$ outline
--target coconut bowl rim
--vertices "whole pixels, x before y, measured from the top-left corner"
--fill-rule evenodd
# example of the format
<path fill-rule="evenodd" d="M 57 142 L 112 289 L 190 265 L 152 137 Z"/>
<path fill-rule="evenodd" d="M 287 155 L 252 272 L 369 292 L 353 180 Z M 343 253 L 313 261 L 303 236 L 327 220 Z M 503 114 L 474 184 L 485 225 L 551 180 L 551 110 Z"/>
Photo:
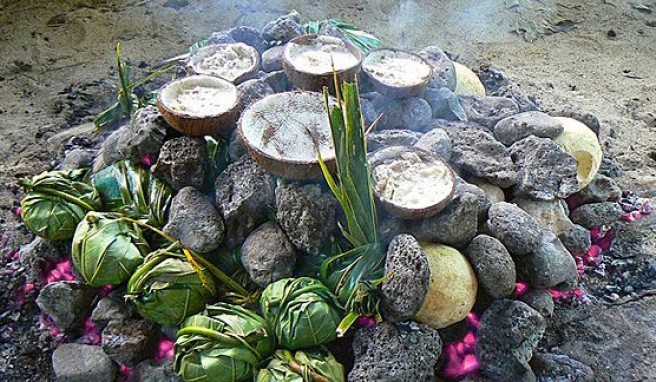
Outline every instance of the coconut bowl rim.
<path fill-rule="evenodd" d="M 260 54 L 256 48 L 243 42 L 234 42 L 230 43 L 212 44 L 198 48 L 194 53 L 192 53 L 189 57 L 186 67 L 193 73 L 197 75 L 206 75 L 226 80 L 232 83 L 237 83 L 241 82 L 251 75 L 255 74 L 259 70 L 260 64 Z M 195 60 L 211 56 L 215 52 L 202 56 L 203 53 L 212 50 L 216 51 L 220 47 L 225 47 L 232 45 L 237 45 L 245 47 L 252 59 L 249 68 L 242 73 L 231 80 L 223 77 L 211 71 L 203 70 L 198 71 L 198 66 L 199 62 L 195 62 Z"/>
<path fill-rule="evenodd" d="M 168 113 L 178 119 L 191 120 L 189 121 L 219 118 L 225 116 L 234 112 L 239 105 L 240 99 L 237 87 L 232 82 L 222 78 L 203 74 L 194 74 L 167 82 L 160 89 L 157 98 L 157 105 L 166 112 L 161 114 L 167 121 L 170 124 L 174 127 L 176 127 L 166 118 Z M 168 103 L 170 98 L 166 97 L 166 91 L 173 88 L 175 86 L 184 86 L 188 82 L 197 81 L 197 80 L 220 82 L 234 92 L 235 97 L 233 103 L 225 110 L 217 113 L 206 115 L 191 114 L 171 109 Z M 194 86 L 203 86 L 198 84 Z"/>
<path fill-rule="evenodd" d="M 357 62 L 356 64 L 340 70 L 335 70 L 335 73 L 340 74 L 354 70 L 359 73 L 365 56 L 363 55 L 361 50 L 351 43 L 338 37 L 322 34 L 314 33 L 312 34 L 305 34 L 295 37 L 287 43 L 283 52 L 283 60 L 289 67 L 289 69 L 306 76 L 311 77 L 320 77 L 333 74 L 333 70 L 321 73 L 314 73 L 301 70 L 294 62 L 289 55 L 291 44 L 303 45 L 298 43 L 299 40 L 304 42 L 308 40 L 324 38 L 341 42 L 348 51 L 351 54 L 356 57 Z"/>
<path fill-rule="evenodd" d="M 419 89 L 427 87 L 434 75 L 434 71 L 429 62 L 418 54 L 407 50 L 397 48 L 385 47 L 372 49 L 363 57 L 361 66 L 364 73 L 366 74 L 370 81 L 379 86 L 396 92 L 404 90 L 410 92 L 419 88 Z M 371 74 L 365 65 L 367 58 L 382 51 L 390 51 L 396 53 L 402 53 L 416 58 L 426 66 L 429 71 L 428 75 L 423 81 L 408 85 L 402 85 L 402 86 L 390 84 L 380 80 L 377 76 Z"/>

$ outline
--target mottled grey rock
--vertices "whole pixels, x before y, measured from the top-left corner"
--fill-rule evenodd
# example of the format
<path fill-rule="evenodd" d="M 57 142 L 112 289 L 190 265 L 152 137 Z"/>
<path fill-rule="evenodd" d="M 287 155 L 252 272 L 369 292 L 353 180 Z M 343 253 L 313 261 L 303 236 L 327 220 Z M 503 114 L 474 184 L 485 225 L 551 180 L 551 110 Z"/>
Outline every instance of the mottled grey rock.
<path fill-rule="evenodd" d="M 527 282 L 534 288 L 551 288 L 567 290 L 574 289 L 578 283 L 578 275 L 576 262 L 573 257 L 567 250 L 559 239 L 548 233 L 543 239 L 535 251 L 521 257 L 515 259 L 517 270 L 519 277 Z"/>
<path fill-rule="evenodd" d="M 445 130 L 437 128 L 429 131 L 418 139 L 414 145 L 419 148 L 430 152 L 439 157 L 445 161 L 450 161 L 452 155 L 453 143 L 451 139 L 448 135 Z"/>
<path fill-rule="evenodd" d="M 427 101 L 431 108 L 433 118 L 456 121 L 462 121 L 467 120 L 467 116 L 466 112 L 460 103 L 458 96 L 449 89 L 445 87 L 436 88 L 432 87 L 428 87 L 425 91 L 422 97 Z"/>
<path fill-rule="evenodd" d="M 70 170 L 91 167 L 95 158 L 94 153 L 92 150 L 78 148 L 67 152 L 65 156 L 60 165 L 60 168 L 64 170 Z"/>
<path fill-rule="evenodd" d="M 438 46 L 429 46 L 417 53 L 429 63 L 433 70 L 433 76 L 428 87 L 437 88 L 445 87 L 452 91 L 455 90 L 457 80 L 454 65 L 452 61 L 448 57 Z"/>
<path fill-rule="evenodd" d="M 229 36 L 236 42 L 241 42 L 253 47 L 260 53 L 263 53 L 266 48 L 266 43 L 261 35 L 260 31 L 255 28 L 247 26 L 239 26 L 228 29 Z"/>
<path fill-rule="evenodd" d="M 486 221 L 489 208 L 492 204 L 492 202 L 485 191 L 475 185 L 469 183 L 465 181 L 462 178 L 458 177 L 456 179 L 456 187 L 454 195 L 454 199 L 460 197 L 462 194 L 467 193 L 471 194 L 477 198 L 478 212 L 478 224 L 484 223 Z"/>
<path fill-rule="evenodd" d="M 123 131 L 122 129 L 118 129 L 106 137 L 102 144 L 94 161 L 93 166 L 93 172 L 95 173 L 112 164 L 123 159 L 121 154 L 117 151 L 117 144 L 121 136 Z"/>
<path fill-rule="evenodd" d="M 400 234 L 406 230 L 405 223 L 403 220 L 393 216 L 385 213 L 384 211 L 380 211 L 379 220 L 379 228 L 381 244 L 386 247 L 393 239 L 393 238 Z"/>
<path fill-rule="evenodd" d="M 37 304 L 43 313 L 51 317 L 52 319 L 62 330 L 67 331 L 80 324 L 81 324 L 97 293 L 97 289 L 91 287 L 81 282 L 63 281 L 58 281 L 46 285 L 41 291 L 36 301 Z"/>
<path fill-rule="evenodd" d="M 331 194 L 322 192 L 319 185 L 307 185 L 303 186 L 296 184 L 280 184 L 275 191 L 277 212 L 276 213 L 276 220 L 294 245 L 301 251 L 310 255 L 318 255 L 323 242 L 336 230 L 336 212 L 338 208 L 337 202 Z"/>
<path fill-rule="evenodd" d="M 259 79 L 253 79 L 240 83 L 237 87 L 239 99 L 239 111 L 242 112 L 248 107 L 254 103 L 262 99 L 268 95 L 274 94 L 274 90 L 272 88 L 265 80 Z"/>
<path fill-rule="evenodd" d="M 361 112 L 365 126 L 368 128 L 372 125 L 379 115 L 376 110 L 373 104 L 368 99 L 361 97 L 360 102 Z"/>
<path fill-rule="evenodd" d="M 431 381 L 434 377 L 434 367 L 441 353 L 442 343 L 438 331 L 424 325 L 410 321 L 403 323 L 380 322 L 374 327 L 360 329 L 356 333 L 353 345 L 355 360 L 354 367 L 348 375 L 348 382 L 388 382 Z"/>
<path fill-rule="evenodd" d="M 480 372 L 483 376 L 500 381 L 535 381 L 535 377 L 528 363 L 546 328 L 545 319 L 536 311 L 522 302 L 504 299 L 494 301 L 481 317 L 481 322 L 478 332 L 479 337 L 476 347 L 476 354 L 479 360 Z"/>
<path fill-rule="evenodd" d="M 447 132 L 453 142 L 451 162 L 456 166 L 476 176 L 484 178 L 494 184 L 504 188 L 516 184 L 519 178 L 512 161 L 509 153 L 505 146 L 495 140 L 491 134 L 477 129 L 462 129 L 452 130 L 448 129 Z"/>
<path fill-rule="evenodd" d="M 173 199 L 171 205 L 170 216 L 168 222 L 162 230 L 180 241 L 184 246 L 194 251 L 201 253 L 207 253 L 216 249 L 221 245 L 225 229 L 220 213 L 214 206 L 211 200 L 198 190 L 192 187 L 183 187 Z"/>
<path fill-rule="evenodd" d="M 161 115 L 157 107 L 149 105 L 148 106 L 138 109 L 131 118 L 130 123 L 121 128 L 121 133 L 116 144 L 116 148 L 121 155 L 121 157 L 139 163 L 148 154 L 153 161 L 157 157 L 164 142 L 167 124 Z"/>
<path fill-rule="evenodd" d="M 385 265 L 385 274 L 390 276 L 383 283 L 381 288 L 382 296 L 382 307 L 386 318 L 395 321 L 403 321 L 411 318 L 419 312 L 427 292 L 430 280 L 430 270 L 427 257 L 418 241 L 412 235 L 402 234 L 395 237 L 388 247 Z"/>
<path fill-rule="evenodd" d="M 601 129 L 600 123 L 597 117 L 593 113 L 579 109 L 577 109 L 571 106 L 565 106 L 563 109 L 550 113 L 555 116 L 562 117 L 567 117 L 575 119 L 581 122 L 587 126 L 598 136 Z"/>
<path fill-rule="evenodd" d="M 59 382 L 114 382 L 116 375 L 116 369 L 109 356 L 103 352 L 102 348 L 96 346 L 71 343 L 66 343 L 60 345 L 52 354 L 53 371 Z"/>
<path fill-rule="evenodd" d="M 286 45 L 281 45 L 279 46 L 275 46 L 263 52 L 262 57 L 262 69 L 266 72 L 272 72 L 280 70 L 283 70 L 283 55 Z"/>
<path fill-rule="evenodd" d="M 566 204 L 562 199 L 543 200 L 539 200 L 528 198 L 518 197 L 512 199 L 512 202 L 537 220 L 543 230 L 547 230 L 553 232 L 556 236 L 569 232 L 575 228 L 574 222 L 573 224 L 569 218 Z"/>
<path fill-rule="evenodd" d="M 430 124 L 432 119 L 432 111 L 428 102 L 422 98 L 409 98 L 397 100 L 384 97 L 379 97 L 371 101 L 377 115 L 382 114 L 377 126 L 380 129 L 393 129 L 398 128 L 418 131 L 422 131 L 424 127 Z"/>
<path fill-rule="evenodd" d="M 35 261 L 38 262 L 55 262 L 63 259 L 67 256 L 66 251 L 62 242 L 51 241 L 37 236 L 33 241 L 28 244 L 21 246 L 19 252 L 19 257 L 22 265 Z"/>
<path fill-rule="evenodd" d="M 551 317 L 554 311 L 555 306 L 553 298 L 550 292 L 544 289 L 530 289 L 529 291 L 520 296 L 520 300 L 528 305 L 532 308 L 539 312 L 543 317 Z"/>
<path fill-rule="evenodd" d="M 623 168 L 618 162 L 611 158 L 605 156 L 602 158 L 602 162 L 598 174 L 604 175 L 611 178 L 616 178 L 620 177 L 623 173 Z"/>
<path fill-rule="evenodd" d="M 515 101 L 509 98 L 488 96 L 460 96 L 460 103 L 467 115 L 468 119 L 482 125 L 491 131 L 500 120 L 519 113 L 519 107 Z"/>
<path fill-rule="evenodd" d="M 143 361 L 136 366 L 128 379 L 128 382 L 180 382 L 184 381 L 175 374 L 172 363 L 172 359 L 168 358 L 158 362 L 152 359 Z"/>
<path fill-rule="evenodd" d="M 206 139 L 199 137 L 190 137 L 184 136 L 169 140 L 163 145 L 156 163 L 151 169 L 152 173 L 157 177 L 163 180 L 176 190 L 179 190 L 186 186 L 191 186 L 202 190 L 205 185 L 207 172 L 210 167 L 209 163 Z"/>
<path fill-rule="evenodd" d="M 99 300 L 91 315 L 91 319 L 94 324 L 101 329 L 107 326 L 110 321 L 123 321 L 134 317 L 135 311 L 132 305 L 126 303 L 123 297 L 119 296 L 120 297 L 105 297 Z"/>
<path fill-rule="evenodd" d="M 656 247 L 656 212 L 633 222 L 619 222 L 614 224 L 615 236 L 611 245 L 609 253 L 613 258 L 625 258 L 637 256 L 652 256 L 653 252 Z M 656 205 L 655 201 L 651 199 L 651 205 Z"/>
<path fill-rule="evenodd" d="M 618 184 L 611 178 L 600 174 L 598 174 L 592 181 L 592 182 L 578 193 L 582 203 L 591 203 L 612 202 L 616 201 L 621 197 L 622 191 Z"/>
<path fill-rule="evenodd" d="M 571 253 L 575 255 L 582 255 L 586 253 L 590 249 L 591 245 L 591 240 L 590 231 L 584 227 L 579 225 L 575 225 L 571 230 L 564 232 L 558 236 L 561 241 L 567 250 Z"/>
<path fill-rule="evenodd" d="M 406 231 L 414 236 L 421 241 L 427 241 L 446 244 L 459 249 L 465 248 L 476 235 L 477 231 L 478 207 L 478 198 L 471 193 L 465 192 L 457 198 L 455 198 L 445 209 L 435 216 L 421 220 L 407 221 Z"/>
<path fill-rule="evenodd" d="M 623 209 L 618 203 L 612 202 L 605 202 L 603 203 L 599 203 L 587 204 L 580 206 L 573 211 L 570 216 L 573 222 L 584 227 L 589 229 L 593 227 L 610 224 L 615 222 L 620 219 L 623 214 Z"/>
<path fill-rule="evenodd" d="M 515 265 L 510 255 L 507 250 L 500 241 L 492 237 L 485 235 L 479 235 L 474 238 L 466 248 L 465 253 L 473 268 L 476 273 L 479 285 L 493 298 L 511 297 L 515 289 L 516 277 Z"/>
<path fill-rule="evenodd" d="M 510 146 L 516 142 L 532 135 L 542 138 L 555 138 L 563 132 L 564 128 L 561 122 L 545 113 L 534 111 L 532 112 L 526 112 L 514 115 L 500 120 L 494 127 L 494 134 L 495 138 L 505 145 Z"/>
<path fill-rule="evenodd" d="M 422 136 L 421 133 L 406 129 L 391 129 L 387 130 L 377 131 L 367 135 L 367 145 L 368 151 L 373 151 L 390 146 L 411 146 L 416 144 Z"/>
<path fill-rule="evenodd" d="M 209 36 L 208 40 L 208 44 L 216 45 L 217 44 L 227 44 L 234 43 L 236 42 L 232 36 L 230 34 L 229 30 L 223 30 L 225 31 L 214 32 Z"/>
<path fill-rule="evenodd" d="M 576 160 L 551 139 L 531 136 L 515 143 L 509 149 L 513 161 L 517 166 L 519 177 L 518 191 L 533 198 L 547 200 L 558 198 L 564 198 L 578 191 L 577 166 Z"/>
<path fill-rule="evenodd" d="M 259 225 L 266 220 L 267 210 L 275 205 L 275 179 L 247 156 L 243 157 L 231 164 L 217 177 L 215 186 L 216 192 L 216 204 L 221 212 L 226 229 L 226 245 L 231 248 L 241 245 L 247 235 Z"/>
<path fill-rule="evenodd" d="M 242 254 L 241 259 L 244 267 L 254 282 L 263 287 L 281 279 L 292 276 L 296 259 L 296 250 L 281 228 L 274 222 L 266 222 L 250 234 L 246 239 L 242 246 Z"/>
<path fill-rule="evenodd" d="M 267 82 L 276 93 L 294 90 L 295 86 L 290 80 L 284 71 L 280 70 L 278 71 L 274 71 L 266 74 L 263 79 Z"/>
<path fill-rule="evenodd" d="M 292 12 L 266 24 L 262 30 L 262 37 L 269 42 L 278 42 L 285 43 L 294 38 L 303 34 L 303 29 L 301 24 L 300 15 L 294 9 Z"/>
<path fill-rule="evenodd" d="M 102 347 L 106 354 L 116 363 L 130 367 L 134 367 L 139 363 L 153 354 L 155 350 L 159 332 L 155 323 L 146 320 L 136 319 L 129 319 L 124 321 L 110 321 L 102 333 Z"/>
<path fill-rule="evenodd" d="M 228 140 L 228 155 L 230 162 L 234 162 L 238 160 L 248 152 L 243 141 L 238 132 L 238 130 L 234 130 L 231 134 Z"/>
<path fill-rule="evenodd" d="M 500 240 L 503 244 L 515 258 L 528 254 L 537 249 L 542 237 L 542 231 L 538 222 L 530 215 L 515 205 L 504 202 L 493 204 L 488 211 L 488 220 L 486 224 L 487 228 L 493 236 Z"/>
<path fill-rule="evenodd" d="M 565 355 L 559 355 L 547 353 L 537 353 L 533 358 L 530 363 L 537 376 L 538 382 L 553 382 L 564 381 L 591 382 L 595 381 L 595 376 L 593 370 L 588 366 L 576 360 Z"/>

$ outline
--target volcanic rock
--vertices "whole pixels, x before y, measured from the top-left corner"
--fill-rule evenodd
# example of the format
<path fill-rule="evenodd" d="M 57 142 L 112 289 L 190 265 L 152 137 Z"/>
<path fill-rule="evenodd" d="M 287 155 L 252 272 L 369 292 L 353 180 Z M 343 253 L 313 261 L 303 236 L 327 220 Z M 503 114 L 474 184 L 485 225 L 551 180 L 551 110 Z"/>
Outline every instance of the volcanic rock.
<path fill-rule="evenodd" d="M 253 47 L 260 53 L 263 53 L 266 48 L 266 43 L 263 38 L 259 30 L 255 28 L 247 26 L 239 26 L 237 27 L 230 28 L 227 32 L 232 39 L 236 42 L 241 42 Z"/>
<path fill-rule="evenodd" d="M 379 217 L 379 228 L 381 244 L 385 247 L 389 245 L 393 239 L 395 237 L 405 231 L 406 231 L 406 221 L 385 213 L 384 211 L 381 211 Z"/>
<path fill-rule="evenodd" d="M 485 191 L 475 185 L 469 183 L 457 176 L 456 181 L 456 188 L 454 198 L 458 198 L 465 193 L 469 193 L 477 198 L 478 212 L 478 224 L 485 222 L 489 208 L 492 204 L 492 202 Z"/>
<path fill-rule="evenodd" d="M 238 160 L 248 152 L 243 141 L 238 132 L 238 130 L 234 130 L 231 134 L 227 142 L 228 146 L 228 156 L 231 162 L 234 162 Z"/>
<path fill-rule="evenodd" d="M 542 241 L 536 250 L 524 256 L 515 259 L 518 275 L 535 288 L 552 288 L 570 290 L 576 287 L 578 280 L 577 266 L 573 256 L 569 253 L 560 240 L 549 233 Z"/>
<path fill-rule="evenodd" d="M 393 128 L 408 129 L 418 131 L 422 131 L 425 127 L 429 125 L 432 119 L 432 111 L 428 102 L 422 98 L 411 98 L 396 100 L 383 97 L 377 99 L 372 101 L 372 103 L 377 115 L 382 113 L 382 116 L 378 123 L 380 129 L 395 129 Z"/>
<path fill-rule="evenodd" d="M 559 145 L 549 138 L 539 138 L 532 135 L 513 144 L 509 149 L 513 161 L 517 166 L 519 174 L 518 191 L 537 199 L 546 200 L 557 198 L 564 198 L 578 191 L 577 166 L 576 160 L 562 149 Z"/>
<path fill-rule="evenodd" d="M 109 134 L 103 142 L 93 163 L 93 172 L 97 172 L 110 165 L 120 160 L 124 159 L 117 149 L 118 142 L 124 130 L 121 128 Z"/>
<path fill-rule="evenodd" d="M 379 115 L 376 110 L 373 104 L 368 99 L 361 97 L 360 100 L 360 104 L 361 112 L 365 126 L 368 128 L 372 125 Z"/>
<path fill-rule="evenodd" d="M 211 45 L 220 44 L 227 44 L 236 43 L 236 42 L 232 36 L 230 35 L 229 30 L 222 30 L 224 31 L 214 32 L 209 36 L 208 40 L 208 44 L 213 44 Z"/>
<path fill-rule="evenodd" d="M 242 112 L 250 105 L 262 99 L 268 95 L 274 94 L 274 90 L 272 88 L 265 80 L 259 79 L 252 79 L 237 85 L 239 100 L 239 111 Z"/>
<path fill-rule="evenodd" d="M 421 307 L 428 289 L 430 278 L 430 271 L 428 261 L 418 241 L 410 235 L 404 234 L 395 237 L 389 245 L 385 264 L 385 274 L 390 276 L 383 282 L 381 290 L 383 310 L 386 318 L 395 321 L 401 321 L 409 319 L 415 315 Z"/>
<path fill-rule="evenodd" d="M 636 256 L 651 256 L 656 245 L 656 212 L 630 223 L 626 222 L 616 223 L 614 226 L 616 232 L 615 237 L 609 251 L 610 256 L 617 258 L 624 258 Z"/>
<path fill-rule="evenodd" d="M 453 142 L 451 163 L 476 176 L 484 178 L 492 183 L 501 187 L 509 187 L 517 183 L 518 179 L 518 175 L 515 169 L 509 153 L 505 146 L 495 140 L 491 134 L 480 130 L 472 129 L 457 129 L 453 130 L 449 129 L 447 132 Z"/>
<path fill-rule="evenodd" d="M 556 236 L 567 233 L 575 229 L 575 226 L 570 219 L 568 215 L 566 203 L 562 200 L 558 199 L 546 200 L 539 200 L 528 198 L 524 198 L 518 197 L 511 201 L 530 215 L 535 218 L 543 230 L 548 230 L 553 232 Z"/>
<path fill-rule="evenodd" d="M 157 158 L 164 141 L 167 125 L 156 106 L 149 105 L 137 110 L 132 117 L 129 123 L 121 128 L 122 132 L 118 139 L 116 148 L 123 158 L 139 163 L 148 154 L 152 159 Z"/>
<path fill-rule="evenodd" d="M 176 375 L 173 369 L 172 359 L 165 359 L 160 362 L 151 359 L 143 361 L 136 366 L 128 380 L 128 382 L 179 382 L 184 381 Z"/>
<path fill-rule="evenodd" d="M 590 228 L 603 225 L 610 224 L 620 219 L 624 212 L 622 208 L 618 203 L 612 202 L 600 203 L 586 204 L 579 207 L 571 213 L 571 218 L 573 222 L 589 229 Z"/>
<path fill-rule="evenodd" d="M 449 89 L 445 87 L 435 88 L 429 86 L 423 94 L 423 98 L 427 101 L 431 108 L 433 118 L 456 121 L 463 121 L 468 119 L 465 111 L 460 103 L 458 96 Z"/>
<path fill-rule="evenodd" d="M 551 317 L 553 314 L 555 306 L 553 298 L 550 292 L 544 289 L 530 289 L 529 291 L 520 296 L 520 300 L 525 303 L 538 312 L 544 317 Z"/>
<path fill-rule="evenodd" d="M 133 306 L 129 304 L 126 304 L 124 298 L 121 296 L 115 297 L 105 297 L 100 300 L 91 314 L 91 319 L 94 324 L 101 329 L 107 326 L 110 321 L 124 321 L 134 317 L 135 313 Z"/>
<path fill-rule="evenodd" d="M 618 184 L 613 179 L 606 176 L 598 174 L 592 181 L 590 184 L 580 191 L 578 195 L 582 203 L 588 204 L 589 203 L 594 203 L 611 202 L 616 201 L 621 197 L 622 191 Z"/>
<path fill-rule="evenodd" d="M 478 331 L 479 336 L 475 351 L 479 361 L 481 375 L 495 380 L 504 381 L 535 381 L 536 379 L 528 363 L 531 358 L 536 347 L 546 328 L 545 319 L 536 311 L 524 303 L 517 301 L 504 299 L 494 301 L 490 307 L 483 313 Z"/>
<path fill-rule="evenodd" d="M 623 168 L 618 162 L 611 158 L 605 156 L 602 158 L 602 162 L 598 174 L 606 176 L 612 178 L 617 178 L 623 174 Z"/>
<path fill-rule="evenodd" d="M 542 382 L 557 381 L 566 381 L 589 382 L 595 381 L 595 376 L 593 370 L 588 366 L 576 360 L 565 355 L 559 355 L 547 353 L 537 353 L 533 358 L 530 363 L 537 376 L 538 381 Z"/>
<path fill-rule="evenodd" d="M 172 200 L 169 220 L 163 230 L 180 241 L 182 245 L 194 251 L 201 253 L 207 253 L 216 249 L 221 245 L 225 229 L 220 213 L 214 206 L 211 200 L 198 190 L 192 187 L 183 187 Z"/>
<path fill-rule="evenodd" d="M 322 193 L 319 185 L 299 185 L 290 183 L 279 185 L 275 191 L 277 212 L 276 213 L 276 220 L 294 245 L 301 251 L 307 254 L 314 255 L 318 254 L 324 241 L 333 233 L 336 227 L 336 217 L 337 203 L 330 193 Z"/>
<path fill-rule="evenodd" d="M 382 382 L 429 381 L 434 378 L 434 367 L 441 353 L 442 343 L 438 331 L 427 326 L 410 321 L 396 324 L 387 321 L 379 323 L 374 327 L 363 328 L 356 333 L 353 345 L 355 360 L 354 367 L 348 375 L 348 382 L 369 382 L 373 381 Z"/>
<path fill-rule="evenodd" d="M 275 179 L 247 156 L 243 156 L 242 158 L 230 164 L 216 179 L 216 203 L 222 215 L 226 230 L 226 245 L 231 248 L 241 245 L 247 235 L 259 225 L 266 220 L 267 210 L 275 205 Z"/>
<path fill-rule="evenodd" d="M 478 206 L 479 202 L 477 197 L 469 192 L 466 192 L 453 200 L 445 209 L 435 216 L 421 220 L 407 221 L 406 231 L 414 236 L 419 240 L 446 244 L 461 249 L 467 246 L 470 241 L 475 237 L 477 232 Z"/>
<path fill-rule="evenodd" d="M 262 57 L 262 69 L 266 72 L 272 72 L 280 70 L 283 70 L 283 56 L 286 45 L 279 45 L 271 48 L 263 52 Z"/>
<path fill-rule="evenodd" d="M 271 87 L 276 93 L 294 90 L 295 86 L 289 79 L 285 72 L 281 70 L 277 70 L 266 74 L 263 78 Z"/>
<path fill-rule="evenodd" d="M 102 347 L 106 354 L 116 363 L 130 367 L 133 367 L 151 355 L 156 347 L 157 336 L 159 332 L 155 323 L 146 320 L 136 319 L 129 319 L 122 321 L 110 321 L 102 333 Z"/>
<path fill-rule="evenodd" d="M 519 113 L 519 107 L 516 102 L 511 99 L 503 97 L 483 96 L 460 96 L 460 103 L 466 114 L 469 120 L 473 121 L 480 124 L 491 131 L 499 121 L 503 119 Z"/>
<path fill-rule="evenodd" d="M 28 244 L 21 246 L 19 252 L 19 257 L 22 265 L 36 261 L 37 262 L 55 262 L 63 259 L 67 256 L 63 243 L 49 240 L 36 236 L 33 241 Z"/>
<path fill-rule="evenodd" d="M 368 151 L 373 151 L 390 146 L 413 146 L 419 141 L 423 134 L 411 130 L 403 129 L 389 129 L 387 130 L 377 131 L 372 133 L 367 136 L 367 145 Z"/>
<path fill-rule="evenodd" d="M 554 138 L 561 134 L 564 130 L 562 124 L 555 118 L 541 112 L 533 111 L 535 112 L 526 112 L 514 115 L 500 120 L 494 127 L 494 134 L 495 138 L 505 145 L 510 146 L 516 142 L 532 135 L 541 138 Z"/>
<path fill-rule="evenodd" d="M 92 167 L 94 159 L 94 154 L 92 150 L 78 148 L 67 152 L 64 158 L 60 164 L 60 168 L 64 170 L 69 170 Z"/>
<path fill-rule="evenodd" d="M 169 140 L 163 145 L 156 163 L 151 169 L 153 174 L 157 177 L 165 181 L 175 190 L 179 190 L 186 186 L 191 186 L 199 189 L 203 189 L 206 179 L 206 171 L 209 167 L 208 162 L 207 144 L 204 138 L 199 138 L 183 136 Z"/>
<path fill-rule="evenodd" d="M 248 236 L 242 246 L 242 264 L 254 282 L 263 287 L 280 279 L 292 276 L 296 259 L 296 250 L 281 228 L 274 222 L 267 222 L 260 226 Z"/>
<path fill-rule="evenodd" d="M 569 252 L 576 255 L 581 255 L 587 253 L 591 246 L 591 240 L 590 231 L 584 227 L 579 225 L 575 225 L 571 230 L 562 233 L 558 237 Z"/>
<path fill-rule="evenodd" d="M 109 356 L 103 352 L 102 348 L 96 346 L 71 343 L 61 344 L 54 352 L 52 356 L 53 370 L 59 382 L 114 382 L 116 375 L 116 369 Z"/>
<path fill-rule="evenodd" d="M 445 87 L 453 91 L 456 86 L 456 72 L 453 63 L 445 53 L 438 46 L 429 46 L 417 53 L 429 63 L 433 70 L 433 76 L 429 85 L 430 88 L 436 88 L 434 89 Z"/>
<path fill-rule="evenodd" d="M 593 113 L 579 109 L 574 108 L 570 106 L 566 106 L 562 109 L 551 113 L 553 116 L 562 117 L 566 117 L 575 119 L 581 122 L 587 126 L 588 126 L 598 137 L 601 129 L 600 123 L 598 119 Z"/>
<path fill-rule="evenodd" d="M 453 142 L 446 132 L 442 129 L 437 128 L 429 131 L 418 139 L 414 145 L 419 148 L 430 152 L 447 162 L 451 159 L 453 146 Z"/>
<path fill-rule="evenodd" d="M 488 215 L 487 228 L 493 236 L 500 240 L 501 242 L 515 258 L 526 255 L 537 249 L 542 237 L 542 232 L 539 223 L 530 215 L 515 205 L 504 202 L 493 204 L 488 211 Z"/>
<path fill-rule="evenodd" d="M 515 289 L 516 277 L 515 265 L 510 255 L 507 250 L 500 241 L 492 237 L 485 235 L 479 235 L 474 238 L 466 248 L 465 253 L 476 273 L 479 285 L 493 298 L 510 297 L 513 293 Z"/>
<path fill-rule="evenodd" d="M 36 301 L 42 312 L 51 317 L 54 322 L 65 331 L 71 330 L 74 325 L 81 324 L 84 316 L 91 305 L 96 295 L 97 290 L 81 282 L 60 281 L 47 284 L 41 291 Z"/>
<path fill-rule="evenodd" d="M 303 35 L 303 30 L 299 13 L 294 10 L 292 12 L 266 24 L 263 28 L 261 33 L 262 37 L 272 45 L 271 43 L 285 43 L 298 36 Z"/>

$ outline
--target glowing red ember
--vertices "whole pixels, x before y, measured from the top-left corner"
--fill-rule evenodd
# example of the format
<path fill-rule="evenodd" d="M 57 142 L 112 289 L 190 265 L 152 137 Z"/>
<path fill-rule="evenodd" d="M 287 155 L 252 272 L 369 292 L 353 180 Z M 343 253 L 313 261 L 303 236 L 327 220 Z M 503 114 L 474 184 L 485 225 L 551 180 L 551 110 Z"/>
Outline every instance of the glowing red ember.
<path fill-rule="evenodd" d="M 515 295 L 517 297 L 519 297 L 528 292 L 529 288 L 529 284 L 523 281 L 518 281 L 516 282 Z"/>
<path fill-rule="evenodd" d="M 150 155 L 151 154 L 146 153 L 144 157 L 141 160 L 141 164 L 147 167 L 151 167 L 153 163 L 153 161 Z"/>
<path fill-rule="evenodd" d="M 445 344 L 443 350 L 443 354 L 445 361 L 442 371 L 443 376 L 450 379 L 459 379 L 477 372 L 479 365 L 475 353 L 477 338 L 476 332 L 480 324 L 478 316 L 471 311 L 467 316 L 466 321 L 470 329 L 465 335 L 461 341 Z"/>
<path fill-rule="evenodd" d="M 175 342 L 167 338 L 163 338 L 159 341 L 157 353 L 154 358 L 158 362 L 164 359 L 170 358 L 174 356 L 175 352 L 174 348 Z"/>
<path fill-rule="evenodd" d="M 46 275 L 45 278 L 47 284 L 58 281 L 72 281 L 76 280 L 76 279 L 72 271 L 72 263 L 70 259 L 66 259 L 61 261 L 57 263 L 47 263 L 44 271 Z"/>

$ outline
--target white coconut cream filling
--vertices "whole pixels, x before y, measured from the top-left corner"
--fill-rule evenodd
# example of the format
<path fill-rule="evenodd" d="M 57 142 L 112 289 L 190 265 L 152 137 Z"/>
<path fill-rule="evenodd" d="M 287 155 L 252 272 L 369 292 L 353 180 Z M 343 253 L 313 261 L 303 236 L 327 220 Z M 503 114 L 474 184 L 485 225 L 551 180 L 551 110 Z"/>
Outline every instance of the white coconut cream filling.
<path fill-rule="evenodd" d="M 253 49 L 241 43 L 236 44 L 212 45 L 200 49 L 192 59 L 191 63 L 196 73 L 213 75 L 230 81 L 234 81 L 239 77 L 253 69 L 256 60 Z"/>
<path fill-rule="evenodd" d="M 401 153 L 400 158 L 387 161 L 378 165 L 373 168 L 372 174 L 376 191 L 381 198 L 401 207 L 411 209 L 421 209 L 430 207 L 439 203 L 449 196 L 452 186 L 449 170 L 446 166 L 438 162 L 427 162 L 416 153 L 410 152 Z"/>
<path fill-rule="evenodd" d="M 416 85 L 425 82 L 431 74 L 430 66 L 417 57 L 403 52 L 385 51 L 380 51 L 369 54 L 363 63 L 363 67 L 369 76 L 373 77 L 384 84 L 397 87 L 402 87 Z"/>
<path fill-rule="evenodd" d="M 217 88 L 198 86 L 185 89 L 179 93 L 176 98 L 171 99 L 168 107 L 174 111 L 194 115 L 216 115 L 228 111 L 235 101 L 235 97 L 231 97 L 222 90 Z"/>
<path fill-rule="evenodd" d="M 332 72 L 333 68 L 337 71 L 342 71 L 356 66 L 359 62 L 357 57 L 348 50 L 343 41 L 335 38 L 324 36 L 320 36 L 301 43 L 290 42 L 285 53 L 290 61 L 297 70 L 313 74 L 323 74 Z"/>

